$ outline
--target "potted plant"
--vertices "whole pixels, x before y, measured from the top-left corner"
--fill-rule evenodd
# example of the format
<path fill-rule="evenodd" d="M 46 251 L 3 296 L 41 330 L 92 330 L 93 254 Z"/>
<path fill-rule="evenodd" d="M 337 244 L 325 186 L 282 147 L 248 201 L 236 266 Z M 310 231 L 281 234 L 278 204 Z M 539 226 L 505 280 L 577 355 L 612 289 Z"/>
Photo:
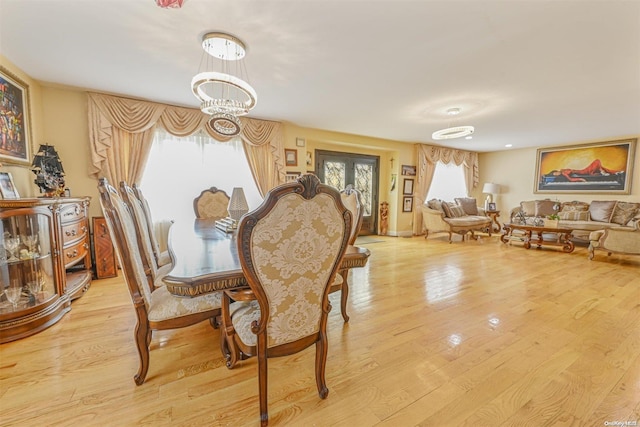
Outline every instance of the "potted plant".
<path fill-rule="evenodd" d="M 547 227 L 552 227 L 557 228 L 559 222 L 560 216 L 556 213 L 549 215 L 545 218 L 544 222 L 544 226 Z"/>

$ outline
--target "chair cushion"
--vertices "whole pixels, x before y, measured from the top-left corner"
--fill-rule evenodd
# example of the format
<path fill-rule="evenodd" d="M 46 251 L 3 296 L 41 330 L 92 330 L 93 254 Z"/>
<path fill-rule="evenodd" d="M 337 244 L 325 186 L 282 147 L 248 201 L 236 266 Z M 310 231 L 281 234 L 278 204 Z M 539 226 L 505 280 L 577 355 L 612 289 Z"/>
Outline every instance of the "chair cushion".
<path fill-rule="evenodd" d="M 536 214 L 536 201 L 522 201 L 520 204 L 521 210 L 525 215 L 526 216 L 535 216 Z"/>
<path fill-rule="evenodd" d="M 475 198 L 455 198 L 454 201 L 463 208 L 464 212 L 468 215 L 478 215 L 478 211 L 477 202 Z"/>
<path fill-rule="evenodd" d="M 168 291 L 166 286 L 162 286 L 152 292 L 148 309 L 148 317 L 149 321 L 160 321 L 221 308 L 221 293 L 217 292 L 191 298 L 186 298 L 174 296 Z"/>
<path fill-rule="evenodd" d="M 610 222 L 622 225 L 625 225 L 631 221 L 634 217 L 640 208 L 640 203 L 623 202 L 619 201 L 616 204 L 611 217 Z"/>
<path fill-rule="evenodd" d="M 245 345 L 250 346 L 257 346 L 257 336 L 251 330 L 251 325 L 253 321 L 258 321 L 260 318 L 260 308 L 258 303 L 255 299 L 254 301 L 233 302 L 229 307 L 233 326 L 236 334 Z"/>
<path fill-rule="evenodd" d="M 561 206 L 561 212 L 585 211 L 589 211 L 589 203 L 578 201 L 573 201 L 569 202 L 563 202 Z"/>
<path fill-rule="evenodd" d="M 616 201 L 592 201 L 589 208 L 590 215 L 591 221 L 606 222 L 610 222 L 616 203 Z"/>

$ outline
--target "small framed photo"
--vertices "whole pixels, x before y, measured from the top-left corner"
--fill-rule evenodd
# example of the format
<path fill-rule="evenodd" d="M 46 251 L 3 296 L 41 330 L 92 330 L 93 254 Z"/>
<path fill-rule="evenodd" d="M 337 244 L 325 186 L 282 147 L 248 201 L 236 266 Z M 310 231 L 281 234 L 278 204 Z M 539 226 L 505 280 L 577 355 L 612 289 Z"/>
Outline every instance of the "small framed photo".
<path fill-rule="evenodd" d="M 493 212 L 497 211 L 496 203 L 494 202 L 489 202 L 488 205 L 488 211 Z"/>
<path fill-rule="evenodd" d="M 303 138 L 296 138 L 296 146 L 299 147 L 305 147 L 305 139 Z"/>
<path fill-rule="evenodd" d="M 406 165 L 402 165 L 401 174 L 407 176 L 415 176 L 416 174 L 416 166 Z"/>
<path fill-rule="evenodd" d="M 298 165 L 297 158 L 297 150 L 293 149 L 285 149 L 285 165 L 288 166 L 296 166 Z"/>
<path fill-rule="evenodd" d="M 20 197 L 17 189 L 15 186 L 11 173 L 5 172 L 0 172 L 0 193 L 3 199 L 17 199 Z"/>
<path fill-rule="evenodd" d="M 285 182 L 287 183 L 294 182 L 301 176 L 301 173 L 299 172 L 286 172 L 285 178 Z"/>
<path fill-rule="evenodd" d="M 406 195 L 412 195 L 413 193 L 414 179 L 404 179 L 403 186 L 403 194 Z"/>
<path fill-rule="evenodd" d="M 413 210 L 413 197 L 405 197 L 407 196 L 403 197 L 403 205 L 402 212 L 412 212 Z"/>

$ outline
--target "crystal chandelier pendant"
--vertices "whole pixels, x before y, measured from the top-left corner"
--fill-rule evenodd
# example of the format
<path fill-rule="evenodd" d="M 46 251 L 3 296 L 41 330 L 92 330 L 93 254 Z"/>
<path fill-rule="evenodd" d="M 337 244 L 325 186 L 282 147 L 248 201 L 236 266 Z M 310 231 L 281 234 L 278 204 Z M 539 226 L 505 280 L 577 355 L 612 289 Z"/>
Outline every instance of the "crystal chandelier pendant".
<path fill-rule="evenodd" d="M 241 63 L 246 53 L 246 48 L 243 42 L 235 37 L 224 33 L 213 32 L 203 35 L 202 47 L 208 58 L 215 58 L 221 67 L 221 71 L 202 71 L 194 76 L 191 83 L 193 93 L 201 102 L 200 108 L 203 113 L 210 115 L 209 126 L 215 132 L 226 137 L 238 135 L 241 130 L 240 116 L 246 115 L 256 105 L 257 95 L 255 91 L 247 81 L 241 77 L 244 70 Z M 232 65 L 237 65 L 235 76 L 231 71 Z"/>

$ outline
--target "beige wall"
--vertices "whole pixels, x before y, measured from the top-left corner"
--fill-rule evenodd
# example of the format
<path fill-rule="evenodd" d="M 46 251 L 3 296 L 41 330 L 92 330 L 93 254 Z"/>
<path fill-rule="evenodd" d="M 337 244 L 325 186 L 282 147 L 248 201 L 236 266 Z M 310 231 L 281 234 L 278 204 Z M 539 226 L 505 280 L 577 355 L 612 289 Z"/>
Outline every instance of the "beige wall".
<path fill-rule="evenodd" d="M 54 145 L 59 153 L 65 169 L 67 185 L 75 196 L 90 196 L 92 200 L 90 211 L 90 216 L 101 216 L 97 183 L 88 173 L 90 161 L 87 116 L 87 93 L 80 89 L 55 86 L 35 81 L 0 55 L 0 64 L 29 85 L 31 112 L 31 139 L 32 151 L 44 143 Z M 286 168 L 291 171 L 306 172 L 306 152 L 318 149 L 380 156 L 380 201 L 388 201 L 390 205 L 389 235 L 411 235 L 413 214 L 401 212 L 402 184 L 401 165 L 416 165 L 414 144 L 300 127 L 290 123 L 284 123 L 285 147 L 298 149 L 298 167 Z M 497 197 L 498 207 L 504 211 L 518 205 L 520 201 L 538 198 L 550 198 L 562 200 L 603 200 L 612 199 L 640 201 L 640 161 L 635 161 L 632 194 L 623 196 L 601 195 L 573 195 L 533 194 L 533 188 L 536 159 L 536 149 L 521 149 L 480 154 L 480 187 L 471 193 L 481 202 L 486 198 L 481 192 L 483 182 L 494 182 L 501 185 L 503 191 Z M 4 164 L 2 170 L 11 172 L 22 197 L 38 196 L 38 189 L 33 182 L 34 176 L 29 167 Z M 397 174 L 397 183 L 394 192 L 390 188 L 392 174 Z M 296 138 L 305 138 L 305 147 L 296 147 Z M 576 141 L 580 143 L 593 141 Z"/>
<path fill-rule="evenodd" d="M 534 193 L 534 187 L 536 167 L 537 149 L 531 147 L 530 149 L 508 150 L 489 153 L 480 153 L 479 157 L 480 169 L 480 186 L 474 193 L 474 197 L 483 202 L 487 195 L 481 193 L 483 183 L 492 182 L 501 185 L 501 192 L 495 200 L 501 212 L 501 220 L 505 220 L 510 209 L 518 206 L 521 201 L 526 200 L 544 199 L 548 198 L 553 200 L 568 201 L 616 200 L 640 202 L 640 154 L 636 152 L 636 160 L 633 171 L 631 195 L 593 194 L 552 194 L 548 193 L 540 194 Z M 623 136 L 608 140 L 617 140 L 633 138 L 640 138 L 640 135 L 634 136 Z M 576 144 L 599 142 L 595 141 L 577 141 Z"/>

